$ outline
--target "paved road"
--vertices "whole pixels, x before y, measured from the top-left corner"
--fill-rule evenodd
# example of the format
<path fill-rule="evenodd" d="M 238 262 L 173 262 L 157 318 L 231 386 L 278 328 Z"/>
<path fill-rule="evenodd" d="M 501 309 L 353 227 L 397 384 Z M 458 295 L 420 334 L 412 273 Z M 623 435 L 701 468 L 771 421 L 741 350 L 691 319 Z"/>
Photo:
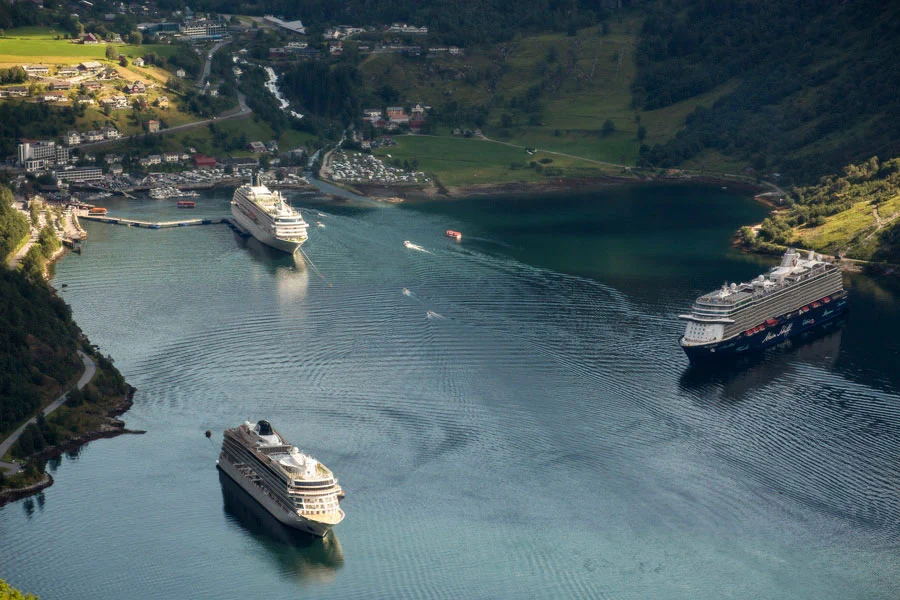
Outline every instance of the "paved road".
<path fill-rule="evenodd" d="M 93 378 L 96 372 L 96 365 L 92 358 L 79 350 L 78 354 L 86 368 L 76 384 L 77 389 L 83 389 L 86 384 Z M 19 438 L 28 425 L 37 421 L 35 416 L 17 429 L 5 440 L 0 445 L 0 457 L 2 457 Z M 62 405 L 68 399 L 68 390 L 42 411 L 45 416 L 50 414 Z M 10 463 L 0 462 L 0 468 L 11 474 L 19 473 L 22 469 L 20 465 Z"/>
<path fill-rule="evenodd" d="M 8 265 L 10 269 L 16 269 L 21 261 L 35 242 L 37 241 L 36 231 L 32 230 L 28 241 L 18 252 L 9 258 Z"/>
<path fill-rule="evenodd" d="M 156 132 L 150 132 L 142 134 L 138 136 L 125 137 L 117 139 L 100 141 L 76 146 L 80 149 L 85 150 L 93 150 L 108 145 L 119 143 L 123 141 L 136 141 L 142 139 L 147 136 L 160 135 L 197 128 L 209 124 L 247 116 L 253 112 L 247 105 L 245 95 L 239 92 L 238 97 L 239 107 L 225 112 L 215 118 L 201 120 L 161 130 Z"/>
<path fill-rule="evenodd" d="M 211 66 L 212 58 L 217 51 L 222 47 L 230 43 L 230 40 L 225 40 L 217 43 L 211 48 L 207 55 L 201 76 L 197 83 L 198 88 L 203 89 L 211 70 Z"/>

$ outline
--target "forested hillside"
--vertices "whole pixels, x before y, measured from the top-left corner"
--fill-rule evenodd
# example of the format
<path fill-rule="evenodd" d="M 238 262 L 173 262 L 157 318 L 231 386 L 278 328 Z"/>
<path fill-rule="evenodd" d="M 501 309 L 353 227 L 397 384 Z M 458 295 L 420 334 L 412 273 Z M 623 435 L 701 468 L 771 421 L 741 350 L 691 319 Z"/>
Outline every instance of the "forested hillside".
<path fill-rule="evenodd" d="M 699 109 L 688 117 L 685 128 L 672 140 L 644 150 L 644 162 L 663 167 L 680 165 L 710 151 L 751 164 L 758 171 L 781 172 L 800 183 L 817 180 L 820 175 L 838 172 L 844 165 L 877 155 L 885 158 L 900 155 L 900 63 L 896 60 L 900 49 L 900 4 L 876 0 L 783 2 L 778 0 L 684 0 L 648 5 L 637 51 L 638 74 L 633 84 L 634 102 L 642 110 L 656 109 L 702 94 L 730 82 L 736 87 L 708 109 Z"/>

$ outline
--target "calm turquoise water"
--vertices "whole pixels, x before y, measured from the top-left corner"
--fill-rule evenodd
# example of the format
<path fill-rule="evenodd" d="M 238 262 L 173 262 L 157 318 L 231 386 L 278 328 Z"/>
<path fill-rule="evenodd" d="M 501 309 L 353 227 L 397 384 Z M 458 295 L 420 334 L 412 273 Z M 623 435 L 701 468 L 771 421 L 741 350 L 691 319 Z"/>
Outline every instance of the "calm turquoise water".
<path fill-rule="evenodd" d="M 82 327 L 139 390 L 126 422 L 148 433 L 97 442 L 51 466 L 57 483 L 41 497 L 0 508 L 0 577 L 47 600 L 55 598 L 888 598 L 900 587 L 900 373 L 900 291 L 893 280 L 850 278 L 852 313 L 843 328 L 732 369 L 693 371 L 676 343 L 683 327 L 677 319 L 696 296 L 725 282 L 754 276 L 771 261 L 730 251 L 729 236 L 738 225 L 761 218 L 763 209 L 742 197 L 701 188 L 661 187 L 617 190 L 570 197 L 460 201 L 412 206 L 336 207 L 297 197 L 311 228 L 307 265 L 244 242 L 222 226 L 151 231 L 91 223 L 84 253 L 61 261 L 55 280 Z M 299 538 L 278 527 L 214 468 L 223 428 L 265 416 L 292 441 L 333 468 L 347 490 L 346 519 L 326 543 Z M 167 219 L 185 214 L 162 201 L 109 202 L 113 215 Z M 227 214 L 229 193 L 203 197 L 191 217 Z M 443 236 L 447 227 L 464 231 L 461 245 Z M 423 252 L 403 248 L 404 239 L 421 245 Z"/>

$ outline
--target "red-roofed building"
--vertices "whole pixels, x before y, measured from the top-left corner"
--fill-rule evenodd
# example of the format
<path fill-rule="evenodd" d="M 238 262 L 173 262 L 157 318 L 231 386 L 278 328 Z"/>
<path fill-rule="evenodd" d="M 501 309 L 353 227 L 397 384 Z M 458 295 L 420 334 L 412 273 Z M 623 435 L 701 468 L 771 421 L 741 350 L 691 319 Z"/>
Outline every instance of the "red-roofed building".
<path fill-rule="evenodd" d="M 420 132 L 425 125 L 425 120 L 421 119 L 414 119 L 409 121 L 409 126 L 411 131 L 416 132 Z"/>
<path fill-rule="evenodd" d="M 199 153 L 193 155 L 193 159 L 194 163 L 197 168 L 216 168 L 216 162 L 215 158 L 209 157 Z"/>

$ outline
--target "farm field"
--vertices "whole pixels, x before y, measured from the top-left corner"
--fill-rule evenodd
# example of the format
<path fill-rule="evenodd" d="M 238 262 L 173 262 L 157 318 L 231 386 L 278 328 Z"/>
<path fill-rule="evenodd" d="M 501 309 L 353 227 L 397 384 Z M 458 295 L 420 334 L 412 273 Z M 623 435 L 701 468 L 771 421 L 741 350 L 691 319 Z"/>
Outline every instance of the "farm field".
<path fill-rule="evenodd" d="M 620 170 L 605 169 L 600 165 L 583 160 L 540 152 L 530 155 L 523 150 L 495 142 L 472 138 L 421 136 L 396 136 L 396 146 L 380 148 L 374 154 L 389 161 L 393 159 L 417 161 L 418 169 L 434 175 L 443 185 L 450 186 L 485 183 L 538 182 L 558 178 L 596 177 L 601 175 L 620 174 Z M 531 167 L 531 161 L 541 165 L 543 172 Z M 553 169 L 551 178 L 547 176 L 548 169 Z M 540 160 L 551 161 L 542 164 Z"/>
<path fill-rule="evenodd" d="M 28 27 L 8 30 L 4 36 L 0 38 L 0 66 L 20 65 L 24 63 L 73 64 L 87 60 L 105 60 L 106 44 L 76 44 L 67 39 L 63 39 L 59 33 L 47 28 Z M 112 44 L 120 54 L 130 58 L 154 52 L 161 56 L 173 56 L 176 50 L 174 46 L 161 44 L 135 45 L 121 44 Z"/>

